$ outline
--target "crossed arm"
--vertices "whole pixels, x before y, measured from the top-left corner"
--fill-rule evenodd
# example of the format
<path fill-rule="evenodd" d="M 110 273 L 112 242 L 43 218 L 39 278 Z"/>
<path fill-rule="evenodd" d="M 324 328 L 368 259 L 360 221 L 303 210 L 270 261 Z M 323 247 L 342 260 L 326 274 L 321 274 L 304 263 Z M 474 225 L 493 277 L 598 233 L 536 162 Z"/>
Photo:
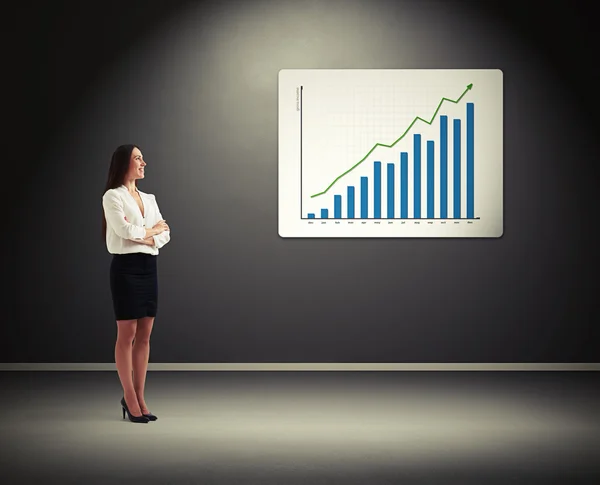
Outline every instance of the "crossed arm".
<path fill-rule="evenodd" d="M 154 236 L 148 236 L 148 237 L 141 239 L 130 239 L 132 242 L 152 247 L 161 247 L 161 243 L 157 244 L 157 238 L 156 240 Z M 165 232 L 161 233 L 159 234 L 165 234 L 163 233 Z"/>
<path fill-rule="evenodd" d="M 155 241 L 153 236 L 149 236 L 149 237 L 143 239 L 139 239 L 133 240 L 132 241 L 136 243 L 145 245 L 150 246 L 155 246 Z"/>
<path fill-rule="evenodd" d="M 163 231 L 158 233 L 159 234 L 150 235 L 142 239 L 129 239 L 133 242 L 144 245 L 153 247 L 157 246 L 155 236 L 161 234 L 165 231 L 169 231 L 170 230 L 168 226 L 165 221 L 161 219 L 152 229 L 153 232 L 158 226 Z M 127 218 L 124 219 L 127 220 Z"/>

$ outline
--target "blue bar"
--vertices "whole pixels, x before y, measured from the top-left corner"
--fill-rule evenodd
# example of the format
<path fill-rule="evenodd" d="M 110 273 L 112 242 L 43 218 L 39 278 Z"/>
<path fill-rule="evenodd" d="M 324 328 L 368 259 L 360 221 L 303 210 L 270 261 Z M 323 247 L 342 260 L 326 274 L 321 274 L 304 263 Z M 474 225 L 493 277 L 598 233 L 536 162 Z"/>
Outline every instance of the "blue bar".
<path fill-rule="evenodd" d="M 375 161 L 374 164 L 374 218 L 379 219 L 381 218 L 381 204 L 382 200 L 381 191 L 381 161 Z"/>
<path fill-rule="evenodd" d="M 341 212 L 343 211 L 341 210 L 342 204 L 342 199 L 341 195 L 334 195 L 334 218 L 337 219 L 341 219 L 342 217 Z"/>
<path fill-rule="evenodd" d="M 448 161 L 448 144 L 447 146 L 448 139 L 447 137 L 448 133 L 447 116 L 442 115 L 440 118 L 440 189 L 441 187 L 440 196 L 440 218 L 447 218 L 447 188 L 448 183 L 447 179 Z"/>
<path fill-rule="evenodd" d="M 368 218 L 368 177 L 361 177 L 361 218 Z"/>
<path fill-rule="evenodd" d="M 347 216 L 350 220 L 351 219 L 355 218 L 355 187 L 353 186 L 348 186 L 347 189 Z"/>
<path fill-rule="evenodd" d="M 414 138 L 414 218 L 421 218 L 421 135 L 415 133 Z"/>
<path fill-rule="evenodd" d="M 467 218 L 471 219 L 474 218 L 474 103 L 467 103 L 466 136 L 466 165 L 467 203 Z"/>
<path fill-rule="evenodd" d="M 394 192 L 395 188 L 394 179 L 394 163 L 388 163 L 387 166 L 387 217 L 394 219 Z"/>
<path fill-rule="evenodd" d="M 401 152 L 401 189 L 400 193 L 401 203 L 401 218 L 405 219 L 408 218 L 408 152 Z"/>
<path fill-rule="evenodd" d="M 427 216 L 430 220 L 434 218 L 434 147 L 434 141 L 428 140 L 427 143 L 427 208 Z"/>
<path fill-rule="evenodd" d="M 324 219 L 328 218 L 328 209 L 323 208 L 322 210 L 321 208 L 321 218 Z"/>
<path fill-rule="evenodd" d="M 454 196 L 454 218 L 459 219 L 461 216 L 461 161 L 460 162 L 461 154 L 461 123 L 460 119 L 454 119 Z"/>
<path fill-rule="evenodd" d="M 309 219 L 313 219 L 315 218 L 315 214 L 313 213 L 308 213 L 308 217 Z"/>

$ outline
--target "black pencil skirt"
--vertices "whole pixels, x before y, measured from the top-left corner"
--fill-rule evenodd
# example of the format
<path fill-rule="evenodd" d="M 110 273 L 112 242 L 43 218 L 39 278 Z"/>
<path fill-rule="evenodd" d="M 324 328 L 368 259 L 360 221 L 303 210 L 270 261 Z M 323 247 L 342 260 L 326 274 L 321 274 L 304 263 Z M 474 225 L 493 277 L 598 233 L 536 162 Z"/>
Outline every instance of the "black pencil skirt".
<path fill-rule="evenodd" d="M 129 320 L 147 317 L 155 317 L 157 313 L 158 297 L 157 256 L 144 253 L 133 253 L 129 254 L 114 254 L 110 268 L 110 283 L 114 312 L 116 320 Z"/>

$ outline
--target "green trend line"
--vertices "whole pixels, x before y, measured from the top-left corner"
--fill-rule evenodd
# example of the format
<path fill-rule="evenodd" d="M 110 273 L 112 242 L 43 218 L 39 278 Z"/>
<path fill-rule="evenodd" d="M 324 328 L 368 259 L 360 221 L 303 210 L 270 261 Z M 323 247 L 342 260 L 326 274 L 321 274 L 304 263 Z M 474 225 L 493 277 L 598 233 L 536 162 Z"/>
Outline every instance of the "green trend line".
<path fill-rule="evenodd" d="M 430 125 L 432 124 L 444 101 L 448 101 L 453 103 L 458 104 L 468 91 L 472 89 L 473 84 L 472 83 L 467 86 L 465 90 L 457 100 L 453 100 L 448 98 L 442 98 L 430 121 L 429 121 L 417 116 L 408 127 L 404 133 L 393 143 L 390 145 L 380 143 L 376 143 L 368 153 L 357 163 L 339 176 L 322 192 L 312 195 L 311 198 L 313 198 L 327 193 L 336 182 L 349 173 L 365 161 L 370 154 L 379 146 L 389 148 L 391 148 L 396 145 L 399 141 L 403 139 L 417 121 L 420 120 Z"/>

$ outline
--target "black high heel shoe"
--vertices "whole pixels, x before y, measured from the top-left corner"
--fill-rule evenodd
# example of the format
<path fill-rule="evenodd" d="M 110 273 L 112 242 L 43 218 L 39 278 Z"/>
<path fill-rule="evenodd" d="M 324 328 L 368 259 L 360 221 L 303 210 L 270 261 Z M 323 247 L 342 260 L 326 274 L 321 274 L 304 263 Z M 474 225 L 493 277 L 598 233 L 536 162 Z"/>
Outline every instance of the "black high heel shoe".
<path fill-rule="evenodd" d="M 158 417 L 154 415 L 150 412 L 146 414 L 143 413 L 143 416 L 147 418 L 150 421 L 155 421 L 159 418 Z"/>
<path fill-rule="evenodd" d="M 139 416 L 135 416 L 131 414 L 123 397 L 120 402 L 121 403 L 123 415 L 124 420 L 127 414 L 129 421 L 136 423 L 148 423 L 149 419 L 145 416 L 143 415 Z"/>

